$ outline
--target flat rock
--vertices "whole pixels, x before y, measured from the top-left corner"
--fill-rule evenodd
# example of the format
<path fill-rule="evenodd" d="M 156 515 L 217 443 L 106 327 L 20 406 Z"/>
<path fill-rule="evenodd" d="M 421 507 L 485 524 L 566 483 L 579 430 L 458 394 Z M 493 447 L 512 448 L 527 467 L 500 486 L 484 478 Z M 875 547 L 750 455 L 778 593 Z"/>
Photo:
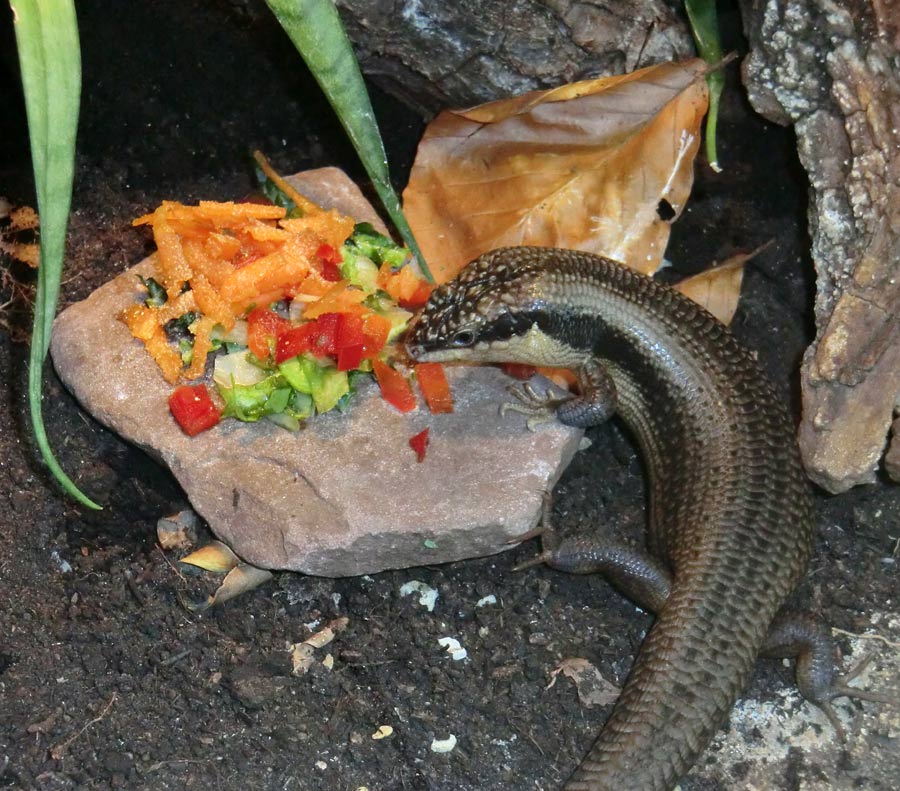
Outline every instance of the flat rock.
<path fill-rule="evenodd" d="M 346 414 L 330 413 L 316 417 L 296 434 L 264 421 L 248 425 L 231 419 L 193 438 L 186 437 L 170 416 L 166 401 L 171 390 L 142 346 L 115 316 L 140 296 L 136 274 L 150 274 L 152 257 L 128 270 L 58 316 L 50 350 L 60 378 L 94 417 L 171 468 L 196 511 L 208 522 L 213 532 L 247 562 L 264 568 L 293 570 L 327 576 L 344 576 L 487 555 L 508 548 L 507 540 L 532 528 L 539 518 L 543 492 L 551 488 L 577 449 L 582 432 L 553 423 L 529 433 L 520 415 L 499 418 L 498 405 L 509 398 L 506 388 L 510 380 L 496 368 L 456 368 L 448 372 L 456 406 L 453 414 L 432 416 L 422 403 L 415 411 L 402 415 L 382 399 L 374 382 L 363 385 Z M 362 219 L 378 220 L 371 207 L 343 173 L 331 168 L 303 173 L 293 182 L 312 199 Z M 425 460 L 419 464 L 407 441 L 428 426 L 431 438 Z"/>

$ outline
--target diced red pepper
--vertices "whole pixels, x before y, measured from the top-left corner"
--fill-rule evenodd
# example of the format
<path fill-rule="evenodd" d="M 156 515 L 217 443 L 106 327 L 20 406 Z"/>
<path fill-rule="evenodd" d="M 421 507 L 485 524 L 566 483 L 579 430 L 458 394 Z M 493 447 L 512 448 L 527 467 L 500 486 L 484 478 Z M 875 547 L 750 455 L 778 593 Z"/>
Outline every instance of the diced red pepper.
<path fill-rule="evenodd" d="M 310 351 L 317 356 L 335 355 L 337 351 L 337 333 L 342 314 L 332 312 L 322 314 L 317 317 L 315 321 L 317 331 L 313 347 Z"/>
<path fill-rule="evenodd" d="M 278 337 L 275 352 L 275 361 L 279 364 L 300 354 L 307 352 L 312 348 L 317 333 L 316 322 L 312 321 L 289 330 Z"/>
<path fill-rule="evenodd" d="M 193 436 L 216 425 L 220 419 L 220 414 L 207 389 L 204 385 L 198 385 L 192 386 L 184 385 L 175 389 L 170 396 L 168 402 L 171 413 L 182 429 L 188 436 Z"/>
<path fill-rule="evenodd" d="M 504 363 L 499 367 L 508 375 L 514 378 L 522 380 L 530 379 L 536 373 L 536 368 L 530 365 L 513 363 Z"/>
<path fill-rule="evenodd" d="M 266 359 L 269 355 L 272 348 L 276 346 L 279 336 L 291 329 L 291 323 L 267 308 L 260 307 L 251 311 L 247 318 L 248 324 L 248 346 L 253 354 L 260 359 Z"/>
<path fill-rule="evenodd" d="M 384 399 L 402 412 L 409 412 L 416 408 L 416 398 L 406 378 L 399 372 L 395 370 L 379 359 L 374 359 L 373 364 L 373 370 Z"/>
<path fill-rule="evenodd" d="M 322 265 L 321 270 L 322 278 L 327 281 L 334 282 L 340 281 L 342 277 L 339 267 L 343 260 L 340 251 L 328 244 L 322 244 L 317 248 L 316 257 L 320 260 Z"/>
<path fill-rule="evenodd" d="M 449 385 L 443 367 L 440 363 L 422 363 L 415 366 L 415 370 L 418 383 L 430 411 L 434 414 L 449 413 L 453 411 L 453 404 Z"/>
<path fill-rule="evenodd" d="M 317 247 L 316 256 L 324 262 L 336 265 L 342 264 L 343 260 L 342 256 L 339 250 L 328 244 L 324 243 Z"/>
<path fill-rule="evenodd" d="M 416 454 L 417 462 L 420 463 L 424 461 L 426 453 L 426 449 L 429 441 L 429 428 L 426 428 L 409 439 L 409 444 Z"/>
<path fill-rule="evenodd" d="M 338 351 L 345 347 L 361 345 L 365 342 L 364 327 L 364 322 L 362 317 L 356 314 L 346 313 L 342 313 L 337 315 L 339 316 L 335 336 L 335 344 Z"/>
<path fill-rule="evenodd" d="M 353 370 L 359 367 L 362 361 L 364 348 L 362 344 L 356 344 L 342 347 L 338 350 L 337 363 L 337 370 L 342 371 L 348 371 Z"/>

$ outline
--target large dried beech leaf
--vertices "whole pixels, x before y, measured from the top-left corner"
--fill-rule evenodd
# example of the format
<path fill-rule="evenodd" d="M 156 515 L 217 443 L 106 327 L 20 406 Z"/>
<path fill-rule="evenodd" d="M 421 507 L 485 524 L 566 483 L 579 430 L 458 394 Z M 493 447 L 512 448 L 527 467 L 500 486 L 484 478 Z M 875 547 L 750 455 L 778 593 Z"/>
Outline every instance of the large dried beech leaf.
<path fill-rule="evenodd" d="M 591 80 L 460 111 L 444 111 L 430 124 L 420 144 L 404 199 L 404 209 L 438 283 L 452 278 L 466 263 L 489 249 L 509 245 L 559 246 L 605 254 L 646 273 L 657 270 L 668 240 L 670 222 L 680 214 L 692 186 L 694 157 L 700 140 L 699 127 L 708 103 L 704 61 L 693 60 L 678 64 L 660 64 L 623 76 Z M 669 204 L 661 214 L 658 210 L 662 200 Z"/>

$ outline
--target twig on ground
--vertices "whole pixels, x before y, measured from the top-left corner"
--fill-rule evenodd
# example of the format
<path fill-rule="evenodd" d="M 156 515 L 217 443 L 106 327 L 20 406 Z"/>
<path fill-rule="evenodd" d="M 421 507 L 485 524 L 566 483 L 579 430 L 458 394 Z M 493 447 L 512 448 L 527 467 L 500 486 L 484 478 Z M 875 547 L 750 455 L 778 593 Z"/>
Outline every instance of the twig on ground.
<path fill-rule="evenodd" d="M 50 756 L 55 760 L 61 760 L 65 755 L 68 749 L 90 726 L 99 722 L 105 717 L 117 699 L 117 695 L 114 691 L 109 700 L 98 715 L 84 724 L 79 730 L 54 746 L 50 750 Z"/>
<path fill-rule="evenodd" d="M 832 626 L 832 631 L 835 633 L 854 638 L 865 640 L 877 640 L 892 648 L 900 649 L 900 642 L 890 640 L 879 634 L 855 633 L 838 628 Z"/>

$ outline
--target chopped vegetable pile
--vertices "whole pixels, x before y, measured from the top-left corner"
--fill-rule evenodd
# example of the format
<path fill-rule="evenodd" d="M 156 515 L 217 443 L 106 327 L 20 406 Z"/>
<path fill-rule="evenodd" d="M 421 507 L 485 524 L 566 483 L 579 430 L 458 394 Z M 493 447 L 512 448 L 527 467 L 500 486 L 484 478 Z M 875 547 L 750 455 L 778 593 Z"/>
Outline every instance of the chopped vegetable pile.
<path fill-rule="evenodd" d="M 385 399 L 403 413 L 416 408 L 417 400 L 406 373 L 392 365 L 393 341 L 404 331 L 414 309 L 426 303 L 431 287 L 419 274 L 408 252 L 366 224 L 357 224 L 349 217 L 308 204 L 289 213 L 282 205 L 202 202 L 197 207 L 167 201 L 151 214 L 136 219 L 134 225 L 151 225 L 158 252 L 154 277 L 140 280 L 147 292 L 145 300 L 124 310 L 119 317 L 142 342 L 171 385 L 201 378 L 206 371 L 209 355 L 216 353 L 212 376 L 218 399 L 202 384 L 177 386 L 169 400 L 170 411 L 184 431 L 192 436 L 217 424 L 221 417 L 250 421 L 266 418 L 288 429 L 298 429 L 303 421 L 318 413 L 345 408 L 360 377 L 375 375 Z M 440 365 L 416 365 L 416 380 L 432 413 L 453 411 L 449 388 Z"/>

